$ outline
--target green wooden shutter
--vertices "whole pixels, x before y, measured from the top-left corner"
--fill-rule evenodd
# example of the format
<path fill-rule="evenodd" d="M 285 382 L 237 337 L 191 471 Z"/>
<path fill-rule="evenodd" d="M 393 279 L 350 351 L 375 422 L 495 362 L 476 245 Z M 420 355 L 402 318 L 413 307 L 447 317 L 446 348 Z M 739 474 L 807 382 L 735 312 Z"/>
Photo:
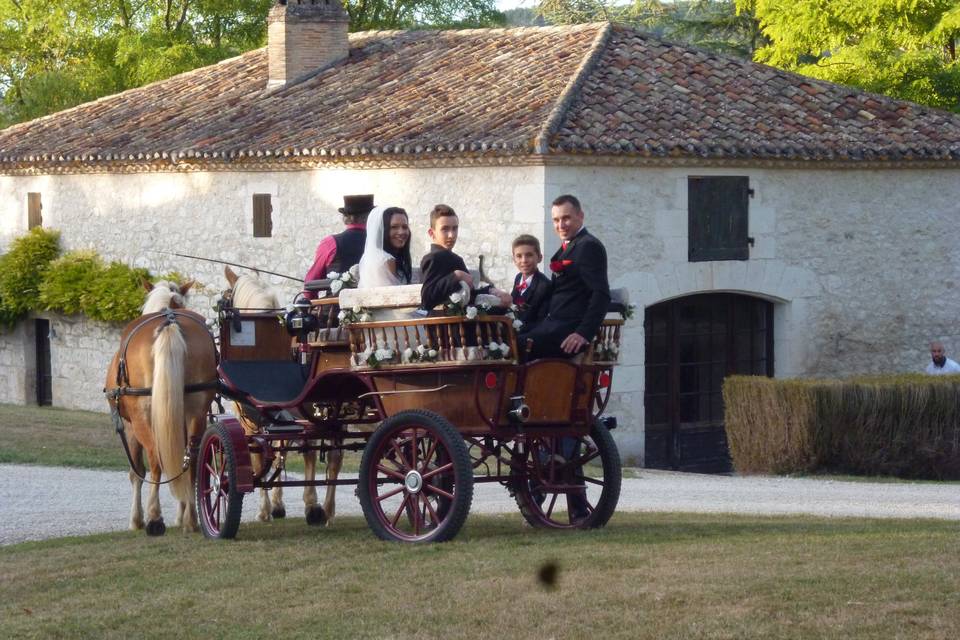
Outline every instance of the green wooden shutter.
<path fill-rule="evenodd" d="M 688 177 L 688 236 L 689 242 L 688 261 L 749 260 L 748 228 L 749 178 L 744 176 Z"/>

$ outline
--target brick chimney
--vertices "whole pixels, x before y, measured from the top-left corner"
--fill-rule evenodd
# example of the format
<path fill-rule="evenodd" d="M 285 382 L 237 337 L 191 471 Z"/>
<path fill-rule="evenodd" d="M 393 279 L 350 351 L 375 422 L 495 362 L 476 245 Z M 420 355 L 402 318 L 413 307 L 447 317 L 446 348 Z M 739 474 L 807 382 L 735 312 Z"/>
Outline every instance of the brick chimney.
<path fill-rule="evenodd" d="M 348 37 L 349 17 L 339 0 L 278 0 L 268 14 L 268 89 L 286 85 L 311 72 L 346 58 L 349 50 Z"/>

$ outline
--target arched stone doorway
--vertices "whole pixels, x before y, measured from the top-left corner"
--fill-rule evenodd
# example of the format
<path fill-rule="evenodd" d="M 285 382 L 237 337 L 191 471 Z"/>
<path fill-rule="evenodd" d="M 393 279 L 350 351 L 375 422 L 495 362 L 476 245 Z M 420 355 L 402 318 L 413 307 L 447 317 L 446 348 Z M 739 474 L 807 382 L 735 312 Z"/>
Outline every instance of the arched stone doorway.
<path fill-rule="evenodd" d="M 645 461 L 646 467 L 717 473 L 731 470 L 723 422 L 722 381 L 725 376 L 735 374 L 773 375 L 773 303 L 759 298 L 731 293 L 711 293 L 682 297 L 648 307 L 645 312 Z"/>

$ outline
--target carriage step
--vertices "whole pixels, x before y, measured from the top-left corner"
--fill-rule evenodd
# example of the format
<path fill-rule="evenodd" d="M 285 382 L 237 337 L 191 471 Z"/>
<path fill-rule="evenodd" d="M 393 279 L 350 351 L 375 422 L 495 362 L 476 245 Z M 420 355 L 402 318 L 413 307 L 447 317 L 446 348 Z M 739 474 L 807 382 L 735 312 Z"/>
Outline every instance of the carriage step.
<path fill-rule="evenodd" d="M 269 425 L 265 427 L 265 432 L 273 434 L 291 434 L 303 432 L 304 428 L 298 425 Z"/>

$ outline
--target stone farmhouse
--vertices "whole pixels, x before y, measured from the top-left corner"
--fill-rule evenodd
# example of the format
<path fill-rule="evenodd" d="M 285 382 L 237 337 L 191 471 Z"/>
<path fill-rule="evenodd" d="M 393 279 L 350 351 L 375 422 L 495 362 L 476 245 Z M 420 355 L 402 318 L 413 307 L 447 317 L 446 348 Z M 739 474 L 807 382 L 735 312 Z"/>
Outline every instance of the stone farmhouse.
<path fill-rule="evenodd" d="M 378 204 L 403 206 L 412 213 L 415 256 L 426 250 L 427 211 L 438 201 L 452 205 L 461 215 L 460 253 L 474 266 L 482 255 L 490 278 L 505 286 L 514 275 L 509 243 L 519 233 L 535 233 L 549 255 L 559 246 L 549 219 L 552 198 L 571 192 L 583 201 L 589 228 L 608 248 L 612 286 L 627 288 L 638 313 L 629 323 L 610 412 L 620 420 L 615 434 L 624 456 L 652 466 L 710 470 L 726 465 L 720 390 L 724 375 L 740 372 L 789 377 L 921 370 L 934 337 L 960 350 L 960 254 L 955 243 L 960 213 L 960 116 L 652 38 L 632 29 L 607 24 L 515 29 L 347 33 L 347 18 L 337 0 L 285 2 L 271 9 L 267 48 L 0 131 L 0 251 L 34 224 L 60 229 L 65 249 L 94 248 L 105 256 L 161 272 L 173 269 L 196 277 L 212 290 L 225 288 L 220 266 L 151 252 L 163 250 L 228 260 L 294 275 L 305 273 L 319 238 L 338 229 L 342 194 L 375 193 Z M 39 314 L 0 337 L 0 401 L 106 410 L 100 390 L 106 365 L 118 342 L 118 328 L 78 318 Z M 210 310 L 210 295 L 193 298 L 196 309 Z M 274 283 L 290 297 L 297 284 L 276 279 Z"/>

